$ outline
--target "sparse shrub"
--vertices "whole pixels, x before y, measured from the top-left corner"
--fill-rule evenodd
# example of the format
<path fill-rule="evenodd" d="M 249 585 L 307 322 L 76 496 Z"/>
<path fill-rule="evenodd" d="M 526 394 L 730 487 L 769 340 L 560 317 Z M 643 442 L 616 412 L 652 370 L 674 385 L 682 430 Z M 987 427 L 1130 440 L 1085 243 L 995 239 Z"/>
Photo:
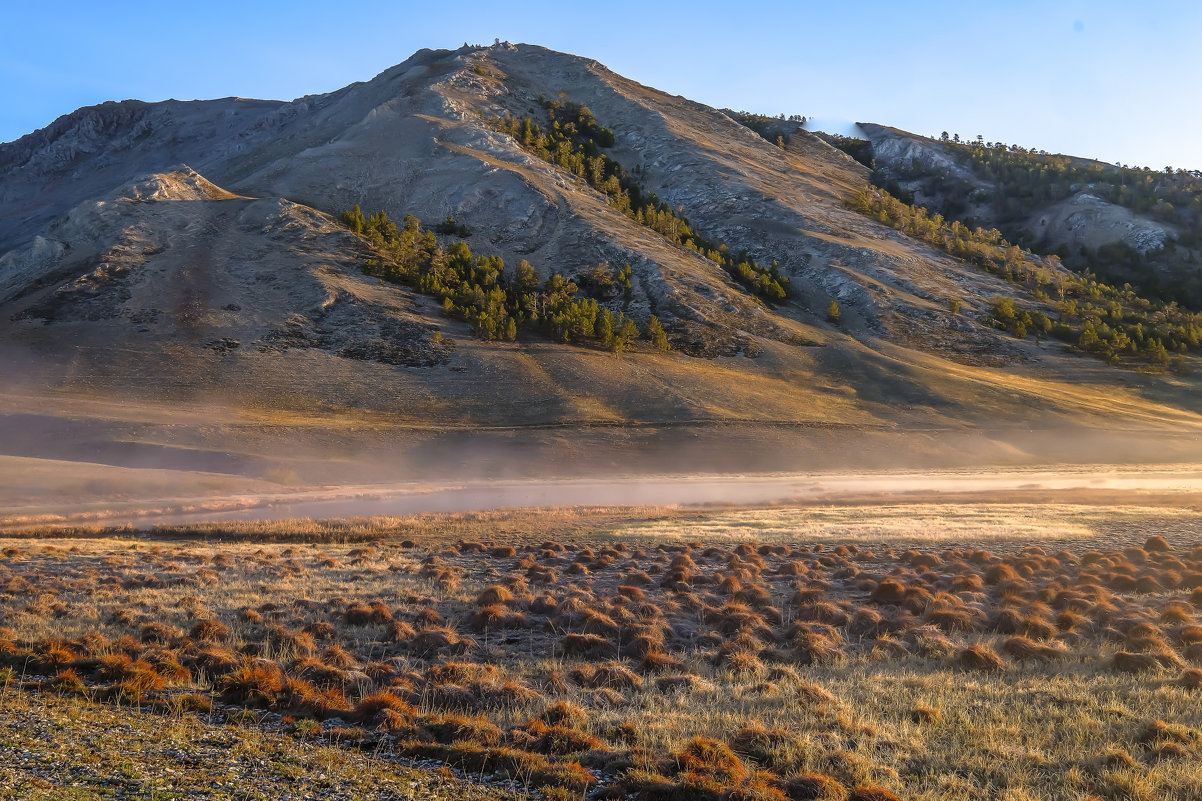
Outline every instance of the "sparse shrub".
<path fill-rule="evenodd" d="M 499 630 L 504 629 L 525 628 L 527 624 L 526 616 L 521 612 L 513 611 L 501 604 L 494 604 L 474 610 L 467 618 L 467 626 L 474 631 Z"/>
<path fill-rule="evenodd" d="M 1136 738 L 1137 743 L 1147 745 L 1162 742 L 1188 743 L 1198 739 L 1198 733 L 1180 724 L 1171 724 L 1161 720 L 1152 720 L 1144 726 Z"/>
<path fill-rule="evenodd" d="M 327 621 L 317 621 L 304 626 L 302 630 L 306 634 L 313 636 L 315 640 L 333 640 L 335 636 L 338 636 L 338 629 L 334 629 L 334 624 Z"/>
<path fill-rule="evenodd" d="M 644 672 L 659 673 L 681 670 L 685 664 L 681 661 L 661 651 L 653 650 L 648 650 L 642 657 L 639 664 L 639 669 Z"/>
<path fill-rule="evenodd" d="M 774 783 L 775 777 L 768 773 L 762 772 L 747 780 L 742 784 L 728 790 L 723 796 L 723 801 L 786 801 L 787 797 L 781 789 Z"/>
<path fill-rule="evenodd" d="M 983 577 L 984 582 L 989 585 L 997 585 L 1017 581 L 1019 577 L 1018 573 L 1009 564 L 1003 563 L 998 563 L 987 569 Z"/>
<path fill-rule="evenodd" d="M 820 686 L 809 682 L 806 682 L 798 685 L 795 689 L 798 698 L 812 705 L 825 705 L 834 704 L 836 700 L 835 696 Z"/>
<path fill-rule="evenodd" d="M 566 701 L 558 701 L 549 705 L 539 714 L 538 719 L 550 725 L 565 725 L 577 727 L 583 726 L 588 718 L 587 713 L 578 706 Z"/>
<path fill-rule="evenodd" d="M 799 664 L 806 665 L 826 664 L 837 661 L 843 656 L 839 643 L 824 634 L 810 630 L 802 630 L 791 638 L 793 651 Z"/>
<path fill-rule="evenodd" d="M 443 616 L 436 610 L 430 607 L 425 607 L 415 614 L 413 622 L 418 628 L 437 628 L 445 626 L 446 622 Z"/>
<path fill-rule="evenodd" d="M 45 673 L 55 673 L 66 668 L 79 659 L 79 655 L 63 642 L 51 640 L 42 644 L 35 655 L 34 664 L 37 669 Z"/>
<path fill-rule="evenodd" d="M 465 741 L 488 746 L 499 744 L 503 738 L 500 728 L 483 717 L 474 717 L 456 714 L 440 715 L 422 719 L 421 726 L 433 736 L 436 741 L 443 743 L 452 743 L 456 741 Z"/>
<path fill-rule="evenodd" d="M 263 622 L 263 615 L 257 610 L 247 607 L 239 611 L 238 614 L 239 619 L 248 624 L 259 624 Z"/>
<path fill-rule="evenodd" d="M 69 668 L 59 672 L 48 684 L 49 688 L 55 692 L 70 695 L 86 695 L 87 687 L 80 676 L 75 670 Z"/>
<path fill-rule="evenodd" d="M 869 600 L 877 604 L 899 605 L 905 600 L 906 592 L 906 587 L 898 581 L 888 579 L 879 583 L 869 596 Z"/>

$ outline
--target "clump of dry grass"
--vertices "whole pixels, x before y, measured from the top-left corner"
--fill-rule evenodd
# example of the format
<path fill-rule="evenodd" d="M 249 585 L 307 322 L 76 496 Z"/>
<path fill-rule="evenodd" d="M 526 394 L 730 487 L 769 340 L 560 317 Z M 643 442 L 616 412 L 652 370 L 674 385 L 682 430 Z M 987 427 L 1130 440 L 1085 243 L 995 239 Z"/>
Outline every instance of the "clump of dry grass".
<path fill-rule="evenodd" d="M 1006 661 L 988 645 L 984 643 L 976 643 L 960 651 L 956 657 L 956 664 L 965 670 L 980 671 L 999 671 L 1006 668 Z"/>
<path fill-rule="evenodd" d="M 900 797 L 888 789 L 874 786 L 858 786 L 851 791 L 847 797 L 847 801 L 901 801 Z"/>
<path fill-rule="evenodd" d="M 1202 689 L 1202 670 L 1196 669 L 1187 669 L 1182 674 L 1178 681 L 1181 686 L 1188 690 L 1194 691 Z"/>
<path fill-rule="evenodd" d="M 829 775 L 817 773 L 803 773 L 787 780 L 783 788 L 788 798 L 792 801 L 846 801 L 848 794 L 848 788 L 837 779 Z"/>

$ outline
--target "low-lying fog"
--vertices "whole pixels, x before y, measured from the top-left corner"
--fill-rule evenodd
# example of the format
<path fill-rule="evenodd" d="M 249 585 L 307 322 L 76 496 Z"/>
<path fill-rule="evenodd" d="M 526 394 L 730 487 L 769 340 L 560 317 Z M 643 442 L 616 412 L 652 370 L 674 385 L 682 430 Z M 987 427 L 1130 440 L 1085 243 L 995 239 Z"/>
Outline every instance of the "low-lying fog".
<path fill-rule="evenodd" d="M 957 495 L 1050 492 L 1092 491 L 1102 496 L 1136 492 L 1164 495 L 1202 493 L 1202 466 L 1170 466 L 1137 469 L 1108 467 L 1050 470 L 971 470 L 853 474 L 813 474 L 706 476 L 664 476 L 598 480 L 524 480 L 300 489 L 285 493 L 238 494 L 197 503 L 89 512 L 88 517 L 98 522 L 151 524 L 295 518 L 333 518 L 552 506 L 707 505 L 831 502 L 865 499 L 884 500 L 917 496 L 946 495 L 953 501 Z"/>

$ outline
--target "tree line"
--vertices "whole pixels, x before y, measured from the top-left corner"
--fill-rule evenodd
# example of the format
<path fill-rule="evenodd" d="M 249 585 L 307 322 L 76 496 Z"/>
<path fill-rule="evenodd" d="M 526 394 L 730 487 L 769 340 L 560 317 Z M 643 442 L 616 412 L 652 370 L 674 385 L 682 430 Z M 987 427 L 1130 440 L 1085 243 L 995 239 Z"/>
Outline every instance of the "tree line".
<path fill-rule="evenodd" d="M 382 258 L 367 260 L 364 271 L 391 283 L 400 284 L 442 301 L 445 315 L 469 322 L 477 335 L 489 340 L 516 341 L 520 330 L 537 331 L 562 341 L 579 344 L 598 344 L 617 353 L 631 348 L 641 335 L 637 324 L 622 312 L 615 313 L 584 294 L 579 285 L 557 271 L 541 282 L 536 271 L 525 258 L 513 269 L 508 271 L 501 256 L 472 254 L 469 245 L 461 239 L 443 247 L 432 230 L 423 227 L 417 218 L 408 214 L 399 226 L 380 211 L 366 218 L 358 205 L 341 215 L 342 222 L 356 234 L 367 240 Z M 661 350 L 669 350 L 668 338 L 658 318 L 651 316 L 645 334 L 650 345 Z M 590 274 L 596 281 L 607 275 L 612 283 L 629 284 L 630 270 L 628 265 L 615 272 L 601 266 Z M 444 229 L 457 230 L 453 219 L 440 224 Z"/>

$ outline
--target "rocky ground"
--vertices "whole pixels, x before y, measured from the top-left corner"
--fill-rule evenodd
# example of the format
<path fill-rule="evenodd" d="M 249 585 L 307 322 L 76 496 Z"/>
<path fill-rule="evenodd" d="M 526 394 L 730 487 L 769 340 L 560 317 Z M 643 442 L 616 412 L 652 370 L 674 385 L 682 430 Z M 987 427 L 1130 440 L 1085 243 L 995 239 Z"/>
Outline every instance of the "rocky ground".
<path fill-rule="evenodd" d="M 106 799 L 187 799 L 264 801 L 398 801 L 402 799 L 489 801 L 512 801 L 524 797 L 520 793 L 456 777 L 452 772 L 390 759 L 387 753 L 366 754 L 351 748 L 268 733 L 255 726 L 211 722 L 202 716 L 164 716 L 76 699 L 26 693 L 9 686 L 0 695 L 0 799 L 43 801 Z"/>

